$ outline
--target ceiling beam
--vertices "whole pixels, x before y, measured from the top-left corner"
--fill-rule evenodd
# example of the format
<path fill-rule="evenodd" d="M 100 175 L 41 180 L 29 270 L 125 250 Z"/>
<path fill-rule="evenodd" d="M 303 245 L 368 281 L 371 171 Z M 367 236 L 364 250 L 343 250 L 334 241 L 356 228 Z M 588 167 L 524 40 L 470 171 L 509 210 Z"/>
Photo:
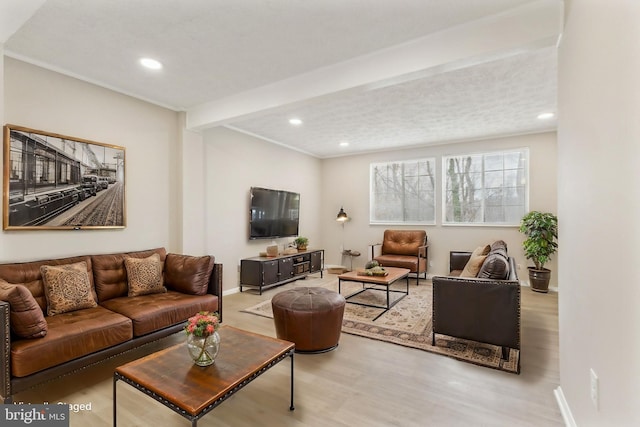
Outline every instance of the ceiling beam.
<path fill-rule="evenodd" d="M 32 17 L 35 13 L 45 2 L 45 0 L 2 0 L 0 3 L 0 44 L 4 44 L 22 25 Z"/>
<path fill-rule="evenodd" d="M 561 33 L 563 20 L 563 2 L 559 0 L 538 0 L 505 12 L 460 25 L 389 48 L 358 57 L 208 103 L 187 110 L 186 125 L 188 129 L 199 130 L 227 124 L 239 118 L 246 118 L 265 110 L 291 104 L 305 102 L 325 95 L 348 90 L 362 90 L 391 84 L 395 81 L 422 76 L 426 73 L 438 73 L 473 65 L 527 50 L 555 45 Z"/>

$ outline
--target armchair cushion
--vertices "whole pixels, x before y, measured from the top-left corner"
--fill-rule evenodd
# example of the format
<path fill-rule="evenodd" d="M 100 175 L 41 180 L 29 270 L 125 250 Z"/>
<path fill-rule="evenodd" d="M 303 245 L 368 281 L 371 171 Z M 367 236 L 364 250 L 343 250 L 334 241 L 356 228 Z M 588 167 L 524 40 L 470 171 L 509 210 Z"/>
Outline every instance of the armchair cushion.
<path fill-rule="evenodd" d="M 426 231 L 422 230 L 385 230 L 384 235 L 381 252 L 383 256 L 388 254 L 399 255 L 417 256 L 420 246 L 426 245 Z"/>

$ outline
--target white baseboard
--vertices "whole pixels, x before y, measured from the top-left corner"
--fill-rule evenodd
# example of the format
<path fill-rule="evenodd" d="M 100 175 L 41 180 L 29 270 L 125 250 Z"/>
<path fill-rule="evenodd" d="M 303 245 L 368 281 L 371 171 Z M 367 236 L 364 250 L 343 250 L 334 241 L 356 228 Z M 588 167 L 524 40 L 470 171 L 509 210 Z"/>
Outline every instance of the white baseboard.
<path fill-rule="evenodd" d="M 240 289 L 238 285 L 237 287 L 223 291 L 223 296 L 225 296 L 233 294 L 241 292 L 240 291 Z"/>
<path fill-rule="evenodd" d="M 571 411 L 560 386 L 558 386 L 554 391 L 555 396 L 565 424 L 568 427 L 577 427 L 577 426 L 573 417 Z"/>

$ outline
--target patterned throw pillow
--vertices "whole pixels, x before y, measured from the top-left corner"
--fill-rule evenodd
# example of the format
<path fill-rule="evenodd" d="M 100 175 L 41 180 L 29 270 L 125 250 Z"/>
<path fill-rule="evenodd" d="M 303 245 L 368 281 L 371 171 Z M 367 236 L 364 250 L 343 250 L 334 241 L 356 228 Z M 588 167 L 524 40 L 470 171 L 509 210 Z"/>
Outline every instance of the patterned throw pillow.
<path fill-rule="evenodd" d="M 128 296 L 138 296 L 142 295 L 168 292 L 163 283 L 163 264 L 158 253 L 156 253 L 147 258 L 140 258 L 126 257 L 124 261 L 127 274 L 128 286 Z"/>
<path fill-rule="evenodd" d="M 44 285 L 45 295 L 47 302 L 47 314 L 51 316 L 81 309 L 96 307 L 97 305 L 92 291 L 87 269 L 87 263 L 83 261 L 78 263 L 54 266 L 41 266 L 40 268 Z"/>
<path fill-rule="evenodd" d="M 0 300 L 9 302 L 10 308 L 10 322 L 13 333 L 20 337 L 27 338 L 40 338 L 45 336 L 48 331 L 48 326 L 41 308 L 37 303 L 31 293 L 24 285 L 12 284 L 0 279 Z"/>

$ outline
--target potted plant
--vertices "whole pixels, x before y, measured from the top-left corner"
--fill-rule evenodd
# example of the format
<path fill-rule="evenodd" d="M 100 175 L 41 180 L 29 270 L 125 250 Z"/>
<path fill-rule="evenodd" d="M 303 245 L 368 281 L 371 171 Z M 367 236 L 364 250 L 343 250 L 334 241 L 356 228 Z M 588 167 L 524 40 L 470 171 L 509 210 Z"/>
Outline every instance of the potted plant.
<path fill-rule="evenodd" d="M 299 251 L 305 251 L 307 250 L 308 242 L 309 242 L 308 238 L 302 236 L 298 236 L 294 241 L 294 242 L 296 246 Z"/>
<path fill-rule="evenodd" d="M 558 217 L 550 213 L 544 213 L 536 211 L 531 211 L 522 218 L 519 230 L 527 236 L 523 243 L 526 258 L 534 261 L 535 267 L 529 267 L 529 277 L 532 290 L 539 292 L 548 292 L 548 288 L 551 270 L 544 268 L 544 265 L 557 250 L 558 245 L 556 241 L 557 237 Z"/>

